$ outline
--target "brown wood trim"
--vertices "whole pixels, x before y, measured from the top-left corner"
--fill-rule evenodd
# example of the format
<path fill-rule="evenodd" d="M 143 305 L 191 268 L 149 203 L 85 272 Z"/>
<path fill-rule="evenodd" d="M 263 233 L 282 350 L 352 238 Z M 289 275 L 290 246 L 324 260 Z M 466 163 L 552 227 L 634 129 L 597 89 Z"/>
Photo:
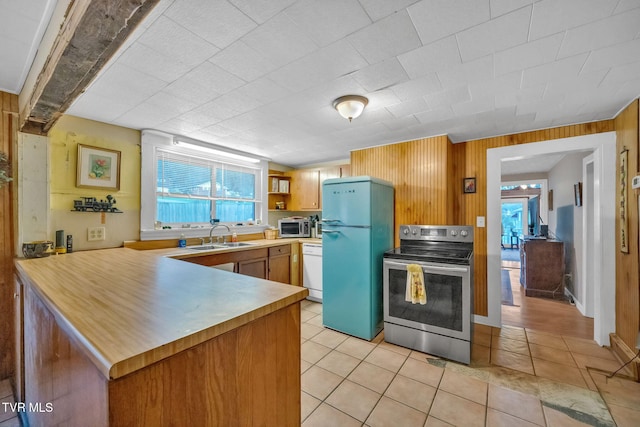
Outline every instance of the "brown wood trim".
<path fill-rule="evenodd" d="M 611 348 L 622 363 L 626 363 L 630 360 L 635 357 L 637 353 L 630 349 L 624 341 L 613 332 L 610 336 Z M 635 361 L 629 364 L 629 366 L 632 371 L 633 380 L 640 383 L 640 360 L 636 359 Z"/>

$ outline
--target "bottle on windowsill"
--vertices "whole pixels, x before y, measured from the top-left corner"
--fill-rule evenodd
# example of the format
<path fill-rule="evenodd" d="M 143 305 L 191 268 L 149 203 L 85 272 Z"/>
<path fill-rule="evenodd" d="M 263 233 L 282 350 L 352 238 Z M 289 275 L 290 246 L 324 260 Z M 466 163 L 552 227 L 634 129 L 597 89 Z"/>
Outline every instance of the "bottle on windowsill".
<path fill-rule="evenodd" d="M 232 233 L 231 240 L 233 242 L 238 242 L 238 238 L 236 233 L 234 233 L 236 232 Z"/>

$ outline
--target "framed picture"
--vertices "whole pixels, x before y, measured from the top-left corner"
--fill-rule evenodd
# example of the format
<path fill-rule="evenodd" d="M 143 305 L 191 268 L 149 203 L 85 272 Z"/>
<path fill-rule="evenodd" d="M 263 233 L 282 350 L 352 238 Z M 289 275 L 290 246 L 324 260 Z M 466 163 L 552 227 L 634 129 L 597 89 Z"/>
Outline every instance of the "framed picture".
<path fill-rule="evenodd" d="M 76 187 L 83 188 L 99 188 L 119 190 L 120 166 L 120 162 L 121 152 L 113 150 L 78 144 L 77 173 Z"/>
<path fill-rule="evenodd" d="M 476 193 L 476 178 L 474 177 L 468 177 L 463 179 L 463 189 L 464 193 Z"/>
<path fill-rule="evenodd" d="M 576 184 L 574 184 L 574 200 L 575 206 L 582 206 L 582 184 L 583 183 L 579 182 Z"/>

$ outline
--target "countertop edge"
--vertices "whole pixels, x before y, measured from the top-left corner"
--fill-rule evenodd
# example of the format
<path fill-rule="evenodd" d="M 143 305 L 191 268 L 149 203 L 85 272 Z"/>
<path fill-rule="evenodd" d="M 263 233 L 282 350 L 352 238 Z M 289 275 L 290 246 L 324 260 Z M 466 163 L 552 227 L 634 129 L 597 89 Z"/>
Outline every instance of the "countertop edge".
<path fill-rule="evenodd" d="M 78 330 L 51 298 L 47 297 L 36 282 L 30 277 L 21 264 L 22 258 L 15 258 L 14 263 L 14 270 L 24 286 L 28 286 L 51 312 L 58 324 L 71 339 L 78 344 L 79 350 L 89 358 L 99 372 L 108 380 L 117 379 L 205 342 L 248 323 L 288 306 L 299 302 L 305 299 L 309 292 L 306 288 L 289 285 L 293 288 L 299 288 L 290 294 L 277 300 L 237 316 L 233 318 L 192 333 L 183 337 L 155 348 L 115 362 L 110 362 L 95 345 Z M 156 256 L 174 258 L 174 257 L 160 253 L 167 250 L 152 250 Z M 245 250 L 250 248 L 242 247 L 240 248 L 229 248 L 229 251 Z M 200 256 L 212 253 L 204 250 L 205 253 L 195 252 Z M 124 248 L 115 248 L 111 250 L 126 249 Z M 277 244 L 286 244 L 282 241 Z M 185 257 L 175 256 L 179 259 Z"/>

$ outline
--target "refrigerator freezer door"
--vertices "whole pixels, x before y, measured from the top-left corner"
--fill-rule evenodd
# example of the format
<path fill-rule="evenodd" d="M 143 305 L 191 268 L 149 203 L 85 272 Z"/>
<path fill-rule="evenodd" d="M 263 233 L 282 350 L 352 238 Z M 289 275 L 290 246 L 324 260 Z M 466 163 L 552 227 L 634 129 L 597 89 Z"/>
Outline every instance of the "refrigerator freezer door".
<path fill-rule="evenodd" d="M 365 226 L 371 225 L 371 183 L 366 181 L 344 183 L 336 182 L 323 185 L 323 224 L 327 227 L 338 224 L 356 226 L 354 225 Z"/>

